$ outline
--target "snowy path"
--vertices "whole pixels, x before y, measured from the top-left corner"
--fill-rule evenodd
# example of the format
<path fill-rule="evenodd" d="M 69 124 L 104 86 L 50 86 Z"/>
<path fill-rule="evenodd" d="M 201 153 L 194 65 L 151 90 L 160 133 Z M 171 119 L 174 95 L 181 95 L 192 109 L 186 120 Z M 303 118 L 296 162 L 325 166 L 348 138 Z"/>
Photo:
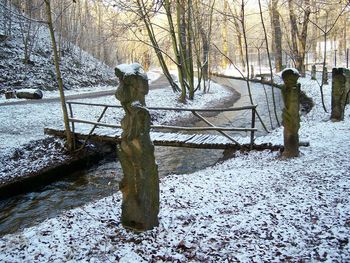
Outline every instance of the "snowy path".
<path fill-rule="evenodd" d="M 71 100 L 91 98 L 95 98 L 114 95 L 117 87 L 111 86 L 99 86 L 96 88 L 91 89 L 91 91 L 88 90 L 80 94 L 80 90 L 70 91 L 64 91 L 68 94 L 71 94 L 73 92 L 79 94 L 67 95 L 65 96 L 66 100 Z M 58 91 L 54 92 L 48 92 L 48 98 L 44 98 L 40 100 L 26 100 L 12 99 L 7 101 L 5 100 L 0 101 L 0 106 L 22 105 L 33 104 L 40 104 L 56 102 L 60 102 L 60 98 L 58 96 Z M 161 76 L 156 76 L 156 79 L 151 79 L 150 82 L 150 86 L 149 86 L 151 90 L 156 89 L 165 88 L 169 85 L 164 75 L 159 75 Z"/>
<path fill-rule="evenodd" d="M 23 105 L 34 104 L 38 104 L 55 103 L 60 102 L 60 98 L 58 97 L 53 97 L 51 98 L 44 98 L 40 100 L 18 100 L 1 103 L 0 102 L 0 107 L 2 106 Z M 113 95 L 115 92 L 116 88 L 112 89 L 106 90 L 105 91 L 101 91 L 89 92 L 81 94 L 69 95 L 65 96 L 66 100 L 82 99 L 87 98 L 94 98 Z M 110 89 L 111 87 L 106 86 Z"/>

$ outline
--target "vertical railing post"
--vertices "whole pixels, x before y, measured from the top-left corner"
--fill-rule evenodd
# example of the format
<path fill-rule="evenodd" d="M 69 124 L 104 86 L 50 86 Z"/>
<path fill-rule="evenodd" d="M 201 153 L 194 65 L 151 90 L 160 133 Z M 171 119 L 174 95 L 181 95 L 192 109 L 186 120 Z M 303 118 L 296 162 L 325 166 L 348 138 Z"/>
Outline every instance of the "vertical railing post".
<path fill-rule="evenodd" d="M 75 134 L 75 125 L 73 121 L 71 123 L 71 135 L 73 142 L 73 146 L 72 144 L 73 149 L 71 150 L 75 150 L 76 149 Z M 74 118 L 74 115 L 71 103 L 70 102 L 66 102 L 68 105 L 70 116 L 70 118 Z"/>
<path fill-rule="evenodd" d="M 252 119 L 251 128 L 254 129 L 255 127 L 255 116 L 256 110 L 255 106 L 252 110 Z M 254 130 L 252 130 L 251 133 L 250 147 L 252 151 L 254 144 Z"/>

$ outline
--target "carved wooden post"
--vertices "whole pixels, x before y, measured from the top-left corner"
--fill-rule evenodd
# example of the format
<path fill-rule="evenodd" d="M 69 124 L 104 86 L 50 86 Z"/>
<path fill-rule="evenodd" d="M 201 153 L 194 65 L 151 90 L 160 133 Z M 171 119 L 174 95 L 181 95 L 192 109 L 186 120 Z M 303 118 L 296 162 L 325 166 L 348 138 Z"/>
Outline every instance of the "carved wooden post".
<path fill-rule="evenodd" d="M 332 91 L 331 108 L 332 106 L 331 113 L 331 120 L 334 121 L 340 121 L 344 119 L 344 111 L 347 100 L 347 97 L 348 91 L 346 86 L 348 86 L 346 82 L 347 82 L 347 76 L 349 80 L 350 70 L 343 68 L 333 68 L 332 73 Z"/>
<path fill-rule="evenodd" d="M 312 65 L 311 76 L 311 80 L 316 80 L 316 65 Z"/>
<path fill-rule="evenodd" d="M 300 117 L 299 113 L 300 103 L 300 84 L 296 83 L 299 77 L 299 72 L 295 69 L 285 69 L 282 73 L 282 77 L 285 84 L 282 89 L 282 93 L 285 107 L 284 107 L 282 116 L 283 120 L 282 123 L 284 127 L 284 151 L 282 155 L 283 157 L 288 158 L 295 157 L 299 156 L 299 137 L 298 133 L 300 126 Z"/>
<path fill-rule="evenodd" d="M 328 71 L 327 67 L 323 67 L 322 82 L 323 84 L 328 85 Z"/>
<path fill-rule="evenodd" d="M 159 184 L 158 169 L 155 161 L 153 144 L 150 138 L 150 115 L 145 106 L 145 96 L 149 90 L 147 76 L 143 71 L 142 66 L 136 63 L 129 65 L 118 65 L 115 70 L 116 76 L 119 78 L 120 82 L 116 92 L 116 98 L 121 102 L 126 114 L 121 123 L 123 131 L 121 144 L 118 148 L 118 156 L 120 160 L 124 174 L 120 186 L 123 196 L 121 221 L 124 227 L 138 231 L 143 231 L 151 229 L 158 225 L 159 199 Z"/>

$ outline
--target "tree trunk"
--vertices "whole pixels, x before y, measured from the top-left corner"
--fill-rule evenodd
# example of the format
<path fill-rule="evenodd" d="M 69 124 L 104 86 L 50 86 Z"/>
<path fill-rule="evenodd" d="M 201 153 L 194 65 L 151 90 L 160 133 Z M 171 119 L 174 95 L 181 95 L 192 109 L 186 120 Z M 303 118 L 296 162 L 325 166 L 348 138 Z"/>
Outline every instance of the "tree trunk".
<path fill-rule="evenodd" d="M 145 11 L 145 6 L 143 0 L 137 0 L 137 4 L 138 10 L 139 15 L 143 21 L 146 27 L 148 35 L 152 44 L 154 50 L 158 59 L 160 65 L 162 69 L 163 73 L 169 82 L 174 92 L 176 92 L 180 90 L 178 86 L 174 81 L 172 77 L 166 64 L 165 60 L 158 43 L 156 38 L 155 35 L 152 24 L 150 20 L 150 19 Z"/>
<path fill-rule="evenodd" d="M 280 15 L 277 9 L 278 4 L 278 0 L 272 0 L 271 3 L 271 11 L 272 19 L 271 17 L 273 28 L 273 33 L 274 52 L 275 64 L 276 72 L 278 72 L 282 71 L 282 34 L 280 20 Z"/>
<path fill-rule="evenodd" d="M 222 62 L 221 65 L 223 69 L 226 69 L 228 65 L 228 62 L 227 57 L 229 57 L 228 50 L 228 21 L 227 17 L 228 5 L 228 1 L 226 0 L 224 0 L 224 13 L 222 29 L 222 51 L 224 55 L 222 58 Z"/>
<path fill-rule="evenodd" d="M 194 91 L 195 93 L 194 84 L 194 79 L 193 58 L 193 47 L 192 42 L 194 41 L 192 22 L 193 24 L 192 18 L 193 14 L 192 9 L 192 0 L 188 0 L 187 5 L 187 20 L 186 18 L 187 25 L 187 30 L 186 34 L 187 38 L 186 43 L 186 66 L 187 80 L 189 87 L 189 99 L 192 100 L 194 99 Z"/>
<path fill-rule="evenodd" d="M 278 125 L 279 127 L 280 125 L 280 123 L 278 117 L 276 105 L 274 89 L 273 84 L 274 83 L 273 76 L 272 66 L 270 54 L 269 47 L 265 25 L 262 12 L 261 2 L 262 1 L 258 0 L 260 13 L 261 22 L 263 27 L 265 41 L 267 52 L 269 64 L 270 71 L 271 87 L 272 91 L 273 107 L 276 121 Z"/>
<path fill-rule="evenodd" d="M 53 25 L 51 11 L 51 7 L 50 0 L 44 0 L 46 6 L 46 10 L 48 21 L 48 25 L 50 33 L 52 45 L 54 56 L 54 60 L 57 80 L 58 84 L 58 88 L 60 93 L 61 104 L 63 115 L 65 130 L 68 150 L 74 150 L 74 144 L 73 140 L 68 119 L 68 112 L 67 110 L 65 98 L 62 78 L 60 69 L 58 52 Z"/>
<path fill-rule="evenodd" d="M 178 42 L 178 46 L 180 61 L 179 80 L 181 84 L 181 94 L 180 101 L 185 102 L 186 100 L 186 90 L 187 88 L 185 79 L 187 74 L 186 71 L 186 36 L 185 15 L 185 4 L 184 0 L 177 0 L 176 4 L 177 26 L 178 37 L 177 38 Z"/>
<path fill-rule="evenodd" d="M 297 19 L 295 15 L 294 5 L 293 0 L 288 0 L 289 9 L 289 13 L 291 26 L 292 51 L 295 65 L 301 75 L 305 77 L 305 62 L 304 64 L 306 50 L 307 32 L 309 20 L 310 12 L 311 14 L 310 7 L 310 0 L 305 0 L 304 15 L 302 23 L 302 28 L 300 33 L 297 24 Z"/>
<path fill-rule="evenodd" d="M 245 72 L 246 70 L 246 65 L 244 57 L 244 50 L 242 38 L 244 41 L 244 36 L 242 35 L 242 31 L 240 25 L 241 24 L 242 26 L 242 22 L 240 23 L 239 24 L 238 13 L 235 8 L 233 9 L 234 13 L 234 26 L 236 31 L 238 48 L 239 54 L 240 63 L 243 71 Z"/>

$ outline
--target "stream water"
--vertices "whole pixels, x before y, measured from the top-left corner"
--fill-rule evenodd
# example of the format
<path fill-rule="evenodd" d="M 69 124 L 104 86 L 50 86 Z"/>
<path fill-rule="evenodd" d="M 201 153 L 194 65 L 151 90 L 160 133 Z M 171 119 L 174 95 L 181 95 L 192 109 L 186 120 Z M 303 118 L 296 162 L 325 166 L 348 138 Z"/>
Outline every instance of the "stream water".
<path fill-rule="evenodd" d="M 31 192 L 13 197 L 0 201 L 0 236 L 20 230 L 37 224 L 48 218 L 56 216 L 63 210 L 81 206 L 92 201 L 108 196 L 117 191 L 117 187 L 122 175 L 120 163 L 111 161 L 105 161 L 96 166 L 86 170 L 77 172 L 68 176 L 61 180 Z M 155 152 L 156 157 L 159 167 L 159 172 L 160 178 L 172 174 L 188 174 L 212 165 L 219 161 L 223 156 L 223 150 L 194 149 L 186 148 L 156 147 Z M 209 118 L 209 120 L 219 126 L 230 125 L 237 127 L 249 127 L 251 120 L 251 111 L 243 111 L 241 112 L 225 112 Z M 266 86 L 266 91 L 263 85 L 259 84 L 252 84 L 252 90 L 254 103 L 258 105 L 258 112 L 270 130 L 270 124 L 269 111 L 266 102 L 265 91 L 269 99 L 270 105 L 272 105 L 271 87 Z M 234 107 L 250 105 L 249 97 L 245 82 L 241 81 L 220 78 L 215 81 L 232 88 L 241 93 L 241 97 L 234 105 Z M 275 90 L 276 100 L 279 110 L 279 116 L 282 103 L 279 90 Z M 261 123 L 257 120 L 258 136 L 265 133 L 262 128 Z M 272 121 L 273 126 L 276 126 L 276 121 Z"/>

